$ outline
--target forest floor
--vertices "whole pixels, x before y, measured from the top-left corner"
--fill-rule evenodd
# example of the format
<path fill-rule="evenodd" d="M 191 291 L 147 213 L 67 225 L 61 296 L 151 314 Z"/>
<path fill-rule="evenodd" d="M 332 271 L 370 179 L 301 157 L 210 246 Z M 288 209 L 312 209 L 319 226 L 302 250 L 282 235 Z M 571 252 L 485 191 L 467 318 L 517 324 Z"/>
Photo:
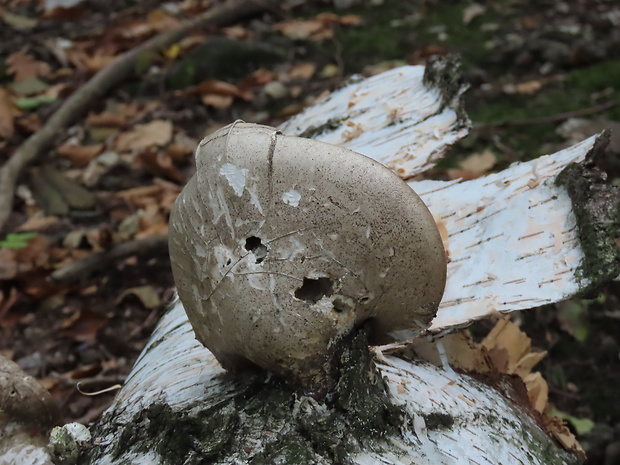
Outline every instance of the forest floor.
<path fill-rule="evenodd" d="M 13 210 L 0 236 L 0 354 L 13 360 L 50 390 L 60 407 L 63 421 L 93 422 L 109 404 L 173 295 L 173 283 L 164 238 L 170 206 L 193 171 L 193 152 L 200 138 L 237 119 L 276 126 L 355 74 L 372 75 L 395 66 L 424 63 L 430 56 L 459 53 L 469 87 L 464 106 L 474 125 L 471 131 L 430 174 L 435 179 L 474 178 L 566 147 L 606 128 L 613 129 L 611 146 L 601 163 L 613 184 L 620 184 L 620 8 L 613 0 L 493 1 L 489 2 L 413 0 L 289 2 L 227 27 L 198 30 L 159 54 L 140 56 L 130 76 L 93 104 L 20 176 Z M 194 1 L 6 0 L 0 8 L 0 165 L 4 164 L 27 137 L 38 130 L 67 97 L 121 53 L 207 9 L 214 1 Z M 550 401 L 577 434 L 589 456 L 588 464 L 620 464 L 620 282 L 612 283 L 595 294 L 513 316 L 538 348 L 549 352 L 539 367 L 550 385 Z M 57 280 L 51 278 L 83 258 L 128 242 L 149 238 L 153 241 L 141 254 L 123 257 Z M 480 322 L 471 329 L 476 337 L 487 333 L 493 322 Z M 113 387 L 106 393 L 84 395 Z"/>

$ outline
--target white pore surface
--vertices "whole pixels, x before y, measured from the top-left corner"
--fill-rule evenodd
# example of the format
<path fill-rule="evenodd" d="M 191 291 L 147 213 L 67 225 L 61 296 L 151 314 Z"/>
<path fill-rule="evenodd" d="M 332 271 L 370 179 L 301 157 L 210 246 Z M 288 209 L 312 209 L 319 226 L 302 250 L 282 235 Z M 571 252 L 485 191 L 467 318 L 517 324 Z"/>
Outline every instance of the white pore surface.
<path fill-rule="evenodd" d="M 574 146 L 529 162 L 515 164 L 502 172 L 465 182 L 422 181 L 409 183 L 425 202 L 440 226 L 447 234 L 444 244 L 449 256 L 448 277 L 444 296 L 431 329 L 441 330 L 459 326 L 488 315 L 494 311 L 505 312 L 531 308 L 563 300 L 577 293 L 587 282 L 578 280 L 576 272 L 583 258 L 570 198 L 563 187 L 555 185 L 556 176 L 570 163 L 582 161 L 597 137 L 592 137 Z"/>
<path fill-rule="evenodd" d="M 386 166 L 404 179 L 431 168 L 450 145 L 466 135 L 468 131 L 458 120 L 456 112 L 449 107 L 441 108 L 443 101 L 439 90 L 426 88 L 422 83 L 424 66 L 407 66 L 391 70 L 338 90 L 280 126 L 284 134 L 298 135 L 309 129 L 320 127 L 330 120 L 333 124 L 323 132 L 312 136 L 313 139 L 345 147 L 372 158 Z"/>

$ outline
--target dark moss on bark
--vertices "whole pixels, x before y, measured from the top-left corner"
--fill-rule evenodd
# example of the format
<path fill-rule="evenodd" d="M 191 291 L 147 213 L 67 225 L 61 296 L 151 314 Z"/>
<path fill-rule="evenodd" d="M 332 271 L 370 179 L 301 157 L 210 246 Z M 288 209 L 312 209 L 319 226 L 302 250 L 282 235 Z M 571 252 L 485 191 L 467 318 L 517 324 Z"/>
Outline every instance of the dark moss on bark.
<path fill-rule="evenodd" d="M 584 294 L 588 294 L 597 289 L 600 285 L 620 275 L 620 248 L 618 242 L 620 235 L 620 187 L 609 184 L 605 173 L 596 167 L 596 161 L 604 152 L 609 142 L 610 133 L 606 131 L 598 137 L 583 163 L 573 163 L 567 166 L 556 179 L 556 183 L 564 187 L 571 199 L 577 222 L 579 240 L 585 256 L 580 271 L 584 287 Z"/>
<path fill-rule="evenodd" d="M 341 119 L 335 118 L 331 118 L 321 125 L 316 127 L 312 126 L 308 128 L 299 135 L 299 137 L 309 138 L 313 138 L 318 136 L 326 132 L 334 131 L 340 127 L 342 123 L 346 118 Z"/>
<path fill-rule="evenodd" d="M 432 413 L 424 416 L 425 423 L 426 427 L 430 430 L 441 429 L 449 429 L 453 426 L 455 421 L 453 417 L 450 415 L 439 412 L 435 413 Z"/>
<path fill-rule="evenodd" d="M 462 67 L 459 57 L 455 55 L 449 55 L 445 56 L 435 56 L 428 59 L 424 72 L 423 82 L 426 87 L 438 89 L 442 97 L 441 111 L 447 107 L 453 109 L 457 114 L 459 124 L 463 127 L 470 127 L 471 123 L 463 107 L 462 100 L 462 96 L 469 86 L 463 78 Z"/>

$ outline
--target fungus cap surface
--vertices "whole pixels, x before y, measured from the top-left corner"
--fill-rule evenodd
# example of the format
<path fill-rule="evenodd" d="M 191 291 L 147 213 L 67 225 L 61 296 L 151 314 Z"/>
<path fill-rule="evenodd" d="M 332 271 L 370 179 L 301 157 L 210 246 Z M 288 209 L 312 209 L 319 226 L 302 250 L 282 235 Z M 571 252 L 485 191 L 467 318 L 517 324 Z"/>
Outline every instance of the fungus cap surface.
<path fill-rule="evenodd" d="M 201 143 L 196 154 L 197 171 L 178 198 L 170 220 L 170 252 L 177 289 L 199 340 L 212 351 L 225 368 L 233 369 L 252 364 L 271 370 L 306 386 L 320 385 L 340 341 L 367 320 L 371 320 L 373 342 L 389 342 L 391 331 L 428 326 L 435 314 L 445 286 L 446 262 L 441 239 L 430 212 L 410 187 L 384 166 L 350 150 L 304 138 L 284 136 L 274 128 L 237 122 L 212 134 Z"/>

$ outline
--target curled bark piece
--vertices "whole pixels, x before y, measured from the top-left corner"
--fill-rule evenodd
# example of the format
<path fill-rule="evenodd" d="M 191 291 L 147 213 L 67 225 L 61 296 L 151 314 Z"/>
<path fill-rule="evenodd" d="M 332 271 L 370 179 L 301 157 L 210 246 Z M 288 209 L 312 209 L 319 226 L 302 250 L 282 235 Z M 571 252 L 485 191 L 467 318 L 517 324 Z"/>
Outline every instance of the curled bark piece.
<path fill-rule="evenodd" d="M 568 165 L 576 166 L 601 149 L 602 138 L 593 137 L 553 155 L 544 156 L 529 162 L 515 164 L 505 171 L 469 181 L 423 181 L 410 183 L 429 207 L 444 234 L 444 246 L 449 253 L 448 278 L 443 299 L 431 329 L 435 332 L 455 329 L 496 312 L 508 312 L 536 307 L 563 300 L 598 286 L 618 274 L 618 254 L 615 242 L 618 226 L 612 227 L 618 216 L 618 189 L 612 186 L 600 187 L 595 178 L 579 176 L 581 186 L 578 190 L 584 197 L 576 203 L 572 202 L 566 188 L 556 181 Z M 596 190 L 601 191 L 597 201 L 599 211 L 604 205 L 607 210 L 598 224 L 589 216 L 578 222 L 575 212 L 594 199 Z M 584 254 L 592 257 L 594 247 L 608 258 L 593 261 Z M 579 230 L 588 227 L 587 238 L 580 239 Z"/>

